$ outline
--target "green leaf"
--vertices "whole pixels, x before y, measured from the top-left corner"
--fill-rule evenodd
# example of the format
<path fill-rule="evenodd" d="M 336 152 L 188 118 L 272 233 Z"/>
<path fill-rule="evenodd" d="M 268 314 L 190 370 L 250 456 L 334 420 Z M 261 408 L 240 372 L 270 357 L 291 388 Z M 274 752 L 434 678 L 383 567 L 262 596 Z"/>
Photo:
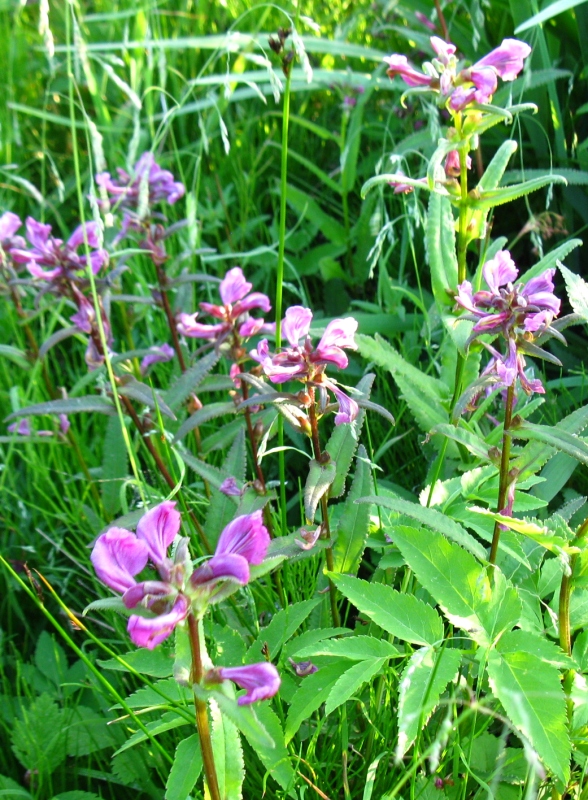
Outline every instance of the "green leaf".
<path fill-rule="evenodd" d="M 189 467 L 214 488 L 219 489 L 225 477 L 219 468 L 205 462 L 194 456 L 182 447 L 178 446 L 177 451 L 185 464 Z"/>
<path fill-rule="evenodd" d="M 569 781 L 570 769 L 569 765 L 571 750 L 568 732 L 565 698 L 558 670 L 545 662 L 539 657 L 518 648 L 519 632 L 515 631 L 509 637 L 503 648 L 501 640 L 498 644 L 498 649 L 491 649 L 488 654 L 487 668 L 492 689 L 517 729 L 528 738 L 547 768 L 552 771 L 560 783 L 565 784 Z"/>
<path fill-rule="evenodd" d="M 243 752 L 238 730 L 232 719 L 215 703 L 211 702 L 212 732 L 211 736 L 215 767 L 219 784 L 220 796 L 225 800 L 242 800 L 242 786 L 245 775 Z"/>
<path fill-rule="evenodd" d="M 470 200 L 469 207 L 475 210 L 486 210 L 507 203 L 538 190 L 547 185 L 558 183 L 567 185 L 567 181 L 561 175 L 550 174 L 524 182 L 492 190 L 481 192 L 475 199 Z"/>
<path fill-rule="evenodd" d="M 328 453 L 337 466 L 336 475 L 329 492 L 329 497 L 336 498 L 342 496 L 345 490 L 346 478 L 350 468 L 358 443 L 365 416 L 365 410 L 360 407 L 356 420 L 350 424 L 344 423 L 335 427 L 324 449 Z M 354 398 L 368 400 L 375 377 L 374 373 L 368 373 L 357 383 L 356 390 L 360 395 L 354 393 Z"/>
<path fill-rule="evenodd" d="M 490 461 L 489 452 L 489 447 L 481 437 L 474 433 L 461 427 L 447 424 L 441 424 L 432 429 L 431 434 L 438 433 L 464 445 L 473 455 L 487 462 Z"/>
<path fill-rule="evenodd" d="M 578 668 L 576 662 L 571 658 L 554 642 L 544 637 L 525 630 L 515 630 L 509 633 L 505 633 L 501 639 L 499 650 L 503 652 L 516 652 L 521 651 L 532 654 L 544 662 L 557 668 L 568 669 Z"/>
<path fill-rule="evenodd" d="M 430 508 L 399 498 L 384 496 L 369 496 L 361 498 L 358 502 L 365 503 L 372 503 L 399 513 L 417 520 L 460 545 L 481 560 L 486 560 L 486 551 L 466 530 L 462 525 L 436 509 Z"/>
<path fill-rule="evenodd" d="M 518 146 L 516 140 L 506 140 L 499 148 L 488 165 L 477 187 L 478 191 L 482 192 L 494 189 L 498 186 L 503 176 L 509 161 L 512 156 L 516 151 Z"/>
<path fill-rule="evenodd" d="M 198 734 L 196 732 L 178 744 L 175 752 L 174 761 L 169 774 L 166 786 L 165 800 L 185 800 L 191 793 L 202 770 L 203 765 Z"/>
<path fill-rule="evenodd" d="M 173 672 L 173 654 L 160 647 L 154 650 L 141 649 L 129 652 L 120 656 L 119 659 L 99 660 L 97 662 L 101 668 L 127 672 L 129 666 L 137 672 L 159 678 L 172 676 Z"/>
<path fill-rule="evenodd" d="M 67 739 L 64 730 L 66 720 L 64 710 L 58 707 L 52 695 L 45 693 L 35 698 L 22 713 L 22 718 L 13 720 L 11 728 L 11 743 L 13 752 L 25 769 L 37 770 L 41 779 L 47 780 L 49 776 L 67 757 L 66 745 Z"/>
<path fill-rule="evenodd" d="M 38 638 L 35 650 L 35 663 L 40 672 L 57 688 L 65 681 L 68 668 L 67 659 L 62 647 L 57 642 L 47 631 L 42 631 Z"/>
<path fill-rule="evenodd" d="M 430 646 L 418 649 L 411 657 L 404 668 L 399 684 L 398 709 L 398 725 L 399 729 L 396 759 L 401 759 L 414 741 L 420 729 L 424 727 L 439 701 L 441 695 L 450 681 L 454 679 L 459 668 L 462 655 L 461 650 L 446 648 L 440 649 Z"/>
<path fill-rule="evenodd" d="M 329 715 L 330 713 L 351 698 L 362 686 L 373 678 L 381 669 L 387 659 L 385 658 L 377 658 L 361 661 L 355 664 L 344 673 L 336 682 L 332 687 L 327 699 L 324 712 L 325 716 Z"/>
<path fill-rule="evenodd" d="M 584 464 L 588 464 L 588 443 L 584 440 L 573 434 L 554 426 L 540 425 L 524 421 L 511 430 L 511 433 L 514 438 L 519 438 L 537 441 L 555 448 L 557 450 L 563 452 Z"/>
<path fill-rule="evenodd" d="M 320 500 L 328 491 L 336 476 L 336 464 L 331 460 L 324 464 L 320 463 L 313 459 L 310 462 L 310 467 L 304 491 L 304 507 L 306 519 L 311 522 L 314 521 L 315 516 Z"/>
<path fill-rule="evenodd" d="M 539 441 L 531 441 L 523 450 L 521 454 L 513 460 L 512 467 L 520 471 L 519 480 L 523 480 L 531 474 L 533 474 L 556 452 L 556 448 Z M 579 434 L 588 424 L 588 404 L 572 412 L 553 427 L 554 432 L 561 431 L 572 434 Z"/>
<path fill-rule="evenodd" d="M 230 698 L 220 691 L 205 691 L 195 685 L 194 692 L 204 699 L 208 698 L 212 700 L 211 705 L 211 710 L 218 709 L 222 712 L 223 717 L 228 718 L 248 739 L 254 747 L 272 748 L 274 745 L 273 740 L 257 717 L 255 709 L 252 705 L 239 706 L 235 698 Z"/>
<path fill-rule="evenodd" d="M 448 199 L 436 193 L 430 193 L 426 225 L 426 244 L 430 268 L 433 293 L 439 309 L 445 306 L 453 306 L 458 278 L 455 225 L 451 204 Z"/>
<path fill-rule="evenodd" d="M 145 405 L 153 410 L 157 409 L 165 416 L 173 420 L 177 419 L 174 413 L 165 402 L 159 393 L 146 384 L 138 381 L 132 376 L 126 375 L 124 384 L 118 386 L 118 393 Z"/>
<path fill-rule="evenodd" d="M 335 656 L 355 661 L 378 659 L 385 659 L 401 655 L 396 647 L 385 639 L 379 639 L 371 636 L 360 635 L 356 636 L 349 636 L 342 639 L 320 641 L 297 650 L 296 654 L 298 658 L 306 658 L 320 656 Z"/>
<path fill-rule="evenodd" d="M 403 594 L 388 586 L 329 572 L 329 576 L 339 590 L 350 602 L 382 628 L 399 639 L 420 645 L 435 644 L 443 639 L 443 622 L 435 609 L 412 595 Z"/>
<path fill-rule="evenodd" d="M 115 416 L 108 420 L 104 440 L 102 464 L 102 472 L 101 491 L 104 510 L 109 520 L 119 511 L 121 506 L 120 491 L 122 484 L 128 473 L 128 455 L 125 441 L 121 431 L 121 423 L 119 417 Z"/>
<path fill-rule="evenodd" d="M 362 444 L 358 451 L 356 473 L 349 494 L 344 503 L 342 512 L 337 522 L 337 536 L 333 549 L 333 570 L 337 572 L 350 573 L 357 573 L 360 564 L 368 534 L 371 509 L 370 505 L 355 503 L 358 499 L 369 494 L 372 487 L 372 481 L 371 470 L 367 462 L 367 453 Z"/>
<path fill-rule="evenodd" d="M 147 733 L 142 730 L 136 732 L 116 751 L 115 756 L 155 736 L 173 729 L 190 724 L 186 718 L 170 711 L 163 714 L 160 719 L 155 720 L 146 724 Z"/>
<path fill-rule="evenodd" d="M 315 607 L 321 602 L 321 598 L 313 598 L 309 600 L 289 604 L 274 615 L 269 625 L 261 630 L 255 642 L 250 646 L 245 659 L 245 663 L 255 663 L 263 658 L 262 648 L 266 645 L 269 649 L 270 660 L 275 660 L 279 654 L 281 648 L 296 632 Z"/>
<path fill-rule="evenodd" d="M 517 27 L 513 33 L 518 34 L 524 31 L 541 24 L 566 11 L 574 8 L 586 2 L 586 0 L 556 0 L 541 11 L 535 14 Z"/>
<path fill-rule="evenodd" d="M 222 416 L 235 413 L 235 404 L 231 401 L 225 401 L 221 402 L 211 403 L 205 405 L 200 409 L 196 411 L 188 417 L 180 427 L 174 437 L 174 443 L 182 439 L 195 428 L 212 419 Z"/>
<path fill-rule="evenodd" d="M 4 419 L 7 421 L 26 416 L 30 416 L 48 414 L 68 414 L 88 412 L 93 412 L 111 415 L 116 414 L 116 410 L 112 401 L 104 397 L 92 395 L 87 396 L 49 401 L 29 406 L 12 413 Z"/>
<path fill-rule="evenodd" d="M 167 391 L 162 394 L 163 397 L 168 406 L 172 409 L 178 408 L 197 388 L 201 382 L 220 359 L 221 355 L 220 351 L 214 349 L 204 356 L 195 364 L 183 373 Z"/>
<path fill-rule="evenodd" d="M 285 743 L 289 743 L 300 727 L 304 720 L 310 717 L 327 699 L 333 686 L 347 667 L 342 661 L 333 665 L 322 667 L 315 673 L 303 678 L 299 687 L 292 698 L 285 727 Z"/>
<path fill-rule="evenodd" d="M 420 369 L 410 364 L 387 342 L 376 334 L 375 339 L 362 335 L 356 336 L 359 351 L 364 358 L 374 362 L 391 373 L 412 413 L 423 431 L 427 433 L 436 425 L 449 422 L 448 413 L 444 407 L 444 403 L 449 400 L 449 390 L 443 382 L 431 376 L 427 375 Z"/>
<path fill-rule="evenodd" d="M 11 361 L 21 368 L 27 370 L 31 368 L 31 364 L 29 361 L 25 352 L 16 347 L 4 344 L 0 344 L 0 357 L 3 357 Z"/>
<path fill-rule="evenodd" d="M 329 241 L 339 245 L 345 245 L 347 240 L 345 228 L 335 219 L 322 210 L 318 203 L 307 194 L 289 184 L 287 187 L 286 196 L 288 203 L 300 214 L 305 214 L 306 218 L 319 228 L 321 232 Z"/>
<path fill-rule="evenodd" d="M 431 192 L 430 187 L 426 181 L 411 178 L 401 173 L 389 173 L 377 175 L 367 180 L 363 185 L 361 189 L 361 198 L 364 199 L 371 190 L 375 187 L 382 184 L 404 184 L 412 187 L 415 189 L 424 189 Z"/>
<path fill-rule="evenodd" d="M 524 273 L 519 279 L 526 284 L 532 278 L 542 274 L 545 270 L 554 268 L 572 251 L 583 243 L 581 239 L 571 239 L 564 242 L 545 255 L 540 261 Z"/>
<path fill-rule="evenodd" d="M 283 730 L 278 717 L 267 703 L 256 704 L 255 711 L 256 715 L 270 736 L 273 743 L 272 747 L 262 746 L 258 743 L 250 742 L 256 754 L 266 769 L 268 774 L 285 790 L 289 789 L 295 781 L 295 773 L 290 761 L 290 757 L 285 745 Z M 244 735 L 248 738 L 245 731 Z"/>
<path fill-rule="evenodd" d="M 565 281 L 570 303 L 575 313 L 580 315 L 588 323 L 588 284 L 587 282 L 560 263 L 558 265 Z"/>

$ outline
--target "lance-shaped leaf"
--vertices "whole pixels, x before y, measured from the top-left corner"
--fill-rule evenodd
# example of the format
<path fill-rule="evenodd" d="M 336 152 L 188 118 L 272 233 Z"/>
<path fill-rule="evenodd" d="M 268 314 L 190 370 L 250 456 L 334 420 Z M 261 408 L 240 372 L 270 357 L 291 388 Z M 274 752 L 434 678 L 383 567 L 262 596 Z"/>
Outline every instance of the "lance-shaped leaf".
<path fill-rule="evenodd" d="M 508 140 L 502 144 L 489 164 L 477 186 L 471 193 L 475 196 L 480 196 L 487 192 L 494 190 L 498 187 L 510 159 L 517 148 L 517 143 L 513 140 Z M 485 236 L 487 219 L 490 207 L 482 209 L 469 210 L 467 223 L 468 239 L 480 238 Z"/>
<path fill-rule="evenodd" d="M 447 424 L 439 425 L 432 429 L 431 433 L 439 433 L 463 445 L 475 456 L 487 462 L 492 461 L 489 455 L 489 447 L 481 437 L 474 433 L 461 427 Z"/>
<path fill-rule="evenodd" d="M 578 551 L 578 549 L 567 545 L 567 540 L 560 536 L 551 534 L 547 528 L 533 521 L 506 516 L 486 509 L 475 506 L 471 506 L 467 510 L 488 517 L 512 530 L 529 538 L 536 542 L 549 551 L 561 557 L 567 562 L 569 562 L 569 554 Z"/>
<path fill-rule="evenodd" d="M 136 380 L 133 376 L 128 375 L 122 380 L 118 388 L 119 394 L 139 402 L 154 410 L 158 408 L 164 415 L 173 420 L 176 420 L 176 416 L 158 393 L 149 386 Z"/>
<path fill-rule="evenodd" d="M 567 185 L 566 179 L 558 175 L 547 175 L 524 182 L 492 190 L 484 191 L 473 195 L 469 202 L 469 208 L 476 210 L 483 210 L 492 208 L 512 201 L 529 194 L 551 184 L 562 184 Z"/>
<path fill-rule="evenodd" d="M 245 776 L 243 752 L 237 724 L 235 720 L 237 716 L 242 720 L 246 716 L 238 713 L 244 709 L 219 692 L 215 692 L 216 697 L 210 704 L 212 723 L 211 739 L 215 768 L 220 794 L 223 800 L 242 800 L 242 786 Z M 199 687 L 195 687 L 197 694 Z"/>
<path fill-rule="evenodd" d="M 427 177 L 428 187 L 431 191 L 435 189 L 435 184 L 439 181 L 444 181 L 445 175 L 442 165 L 445 158 L 450 151 L 457 149 L 457 145 L 454 141 L 450 141 L 444 138 L 440 138 L 436 149 L 430 158 L 427 168 Z"/>
<path fill-rule="evenodd" d="M 461 661 L 462 654 L 460 650 L 445 648 L 440 649 L 430 646 L 418 649 L 411 657 L 404 669 L 399 684 L 398 709 L 398 724 L 399 728 L 396 758 L 400 760 L 414 741 L 420 729 L 424 727 L 438 703 L 442 693 L 455 677 Z"/>
<path fill-rule="evenodd" d="M 47 414 L 68 414 L 87 412 L 93 412 L 111 415 L 116 414 L 116 409 L 112 401 L 103 396 L 87 396 L 49 401 L 29 406 L 14 412 L 4 419 L 7 421 L 26 416 L 31 416 Z"/>
<path fill-rule="evenodd" d="M 218 489 L 221 485 L 226 476 L 224 476 L 220 469 L 211 465 L 192 455 L 179 445 L 176 449 L 184 463 L 199 475 L 200 477 L 211 485 Z"/>
<path fill-rule="evenodd" d="M 366 496 L 357 501 L 363 503 L 372 503 L 410 517 L 435 530 L 457 543 L 472 553 L 481 560 L 486 560 L 486 551 L 467 531 L 463 526 L 436 509 L 428 508 L 404 499 L 384 496 Z"/>
<path fill-rule="evenodd" d="M 200 383 L 217 363 L 221 356 L 220 351 L 213 350 L 204 356 L 195 364 L 183 373 L 167 391 L 163 393 L 163 397 L 168 406 L 173 409 L 179 407 L 198 387 Z"/>
<path fill-rule="evenodd" d="M 442 619 L 436 610 L 413 595 L 402 594 L 391 587 L 381 584 L 368 582 L 360 579 L 329 572 L 329 576 L 343 595 L 364 614 L 389 633 L 402 640 L 421 645 L 436 644 L 442 640 L 444 635 Z"/>
<path fill-rule="evenodd" d="M 426 245 L 431 274 L 433 293 L 438 307 L 453 306 L 458 279 L 458 269 L 456 251 L 455 223 L 451 206 L 449 200 L 436 193 L 432 193 L 429 199 L 426 227 Z"/>
<path fill-rule="evenodd" d="M 345 501 L 343 510 L 338 520 L 337 529 L 337 536 L 333 549 L 334 571 L 354 574 L 358 571 L 368 534 L 371 509 L 370 505 L 355 503 L 358 499 L 369 494 L 372 489 L 372 478 L 365 448 L 362 444 L 359 448 L 355 476 L 348 496 Z"/>
<path fill-rule="evenodd" d="M 548 253 L 538 262 L 521 276 L 520 279 L 525 285 L 529 280 L 542 274 L 545 270 L 554 268 L 573 250 L 583 244 L 582 240 L 577 238 L 568 240 L 559 245 Z"/>
<path fill-rule="evenodd" d="M 75 326 L 60 329 L 50 336 L 44 341 L 39 349 L 39 358 L 43 358 L 53 347 L 59 343 L 80 333 L 79 327 Z"/>
<path fill-rule="evenodd" d="M 330 455 L 332 460 L 337 464 L 337 473 L 329 491 L 330 497 L 339 497 L 344 493 L 346 480 L 358 443 L 365 416 L 365 411 L 361 407 L 354 423 L 344 423 L 335 427 L 324 449 Z M 359 382 L 353 395 L 354 399 L 368 400 L 375 377 L 374 373 L 367 373 Z"/>
<path fill-rule="evenodd" d="M 557 451 L 557 447 L 535 439 L 527 444 L 520 455 L 513 460 L 512 467 L 519 471 L 519 481 L 538 471 L 549 458 Z M 576 410 L 552 427 L 554 434 L 561 431 L 572 435 L 581 433 L 588 424 L 588 404 Z"/>
<path fill-rule="evenodd" d="M 335 683 L 332 687 L 327 699 L 324 712 L 325 716 L 329 714 L 352 697 L 362 686 L 373 678 L 382 668 L 388 658 L 373 658 L 360 661 L 348 669 Z"/>
<path fill-rule="evenodd" d="M 273 741 L 273 747 L 260 746 L 259 742 L 249 742 L 270 776 L 286 791 L 292 786 L 295 779 L 295 773 L 290 761 L 290 756 L 285 746 L 284 735 L 280 721 L 278 717 L 268 704 L 264 703 L 255 705 L 255 714 Z M 243 732 L 248 741 L 247 733 Z"/>
<path fill-rule="evenodd" d="M 527 421 L 523 421 L 518 425 L 510 430 L 511 434 L 514 438 L 533 440 L 550 446 L 570 456 L 583 463 L 588 464 L 588 442 L 574 434 L 560 429 L 556 426 L 553 427 L 531 423 Z"/>
<path fill-rule="evenodd" d="M 188 417 L 180 427 L 174 438 L 174 443 L 182 439 L 192 430 L 205 422 L 220 416 L 235 413 L 235 404 L 231 401 L 223 401 L 225 402 L 210 403 L 203 406 Z"/>
<path fill-rule="evenodd" d="M 331 460 L 324 464 L 320 463 L 313 459 L 310 463 L 309 473 L 307 479 L 304 492 L 304 505 L 306 520 L 313 521 L 321 498 L 326 494 L 334 479 L 336 474 L 336 464 Z"/>
<path fill-rule="evenodd" d="M 524 651 L 518 635 L 524 631 L 515 631 L 504 641 L 499 641 L 497 649 L 489 650 L 487 668 L 491 686 L 514 725 L 530 742 L 547 768 L 551 770 L 559 782 L 565 785 L 569 781 L 571 748 L 568 730 L 565 697 L 558 670 L 544 661 L 539 655 Z"/>
<path fill-rule="evenodd" d="M 324 640 L 316 642 L 301 649 L 296 652 L 297 658 L 310 658 L 318 656 L 331 656 L 344 658 L 354 661 L 360 661 L 368 659 L 381 658 L 385 659 L 404 656 L 396 647 L 385 639 L 380 639 L 370 636 L 360 635 L 356 636 L 348 636 L 342 639 Z"/>
<path fill-rule="evenodd" d="M 315 673 L 304 678 L 292 698 L 285 726 L 285 742 L 289 742 L 297 732 L 304 720 L 309 718 L 327 699 L 333 686 L 349 665 L 342 661 L 331 665 L 322 667 Z"/>
<path fill-rule="evenodd" d="M 564 278 L 570 303 L 575 313 L 581 316 L 584 321 L 588 323 L 588 283 L 582 278 L 567 268 L 562 264 L 558 262 L 558 266 Z"/>
<path fill-rule="evenodd" d="M 180 742 L 175 751 L 174 761 L 169 774 L 166 786 L 165 800 L 185 800 L 190 795 L 201 772 L 203 764 L 199 741 L 199 735 L 195 733 Z"/>
<path fill-rule="evenodd" d="M 519 350 L 532 357 L 541 359 L 560 367 L 563 366 L 562 362 L 555 356 L 532 342 L 524 340 L 517 344 Z M 556 329 L 548 328 L 548 332 L 553 330 L 553 334 L 559 339 L 563 338 Z"/>

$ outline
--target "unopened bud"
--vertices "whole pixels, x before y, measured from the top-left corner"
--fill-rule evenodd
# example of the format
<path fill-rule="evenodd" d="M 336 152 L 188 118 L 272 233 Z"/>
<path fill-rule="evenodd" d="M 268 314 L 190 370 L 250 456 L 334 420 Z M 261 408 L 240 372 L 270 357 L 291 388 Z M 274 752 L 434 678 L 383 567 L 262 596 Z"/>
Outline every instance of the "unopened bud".
<path fill-rule="evenodd" d="M 258 442 L 263 436 L 265 431 L 265 427 L 262 420 L 258 420 L 255 425 L 253 430 L 255 438 Z"/>
<path fill-rule="evenodd" d="M 199 410 L 203 407 L 203 404 L 195 394 L 191 394 L 189 399 L 188 406 L 188 410 L 190 414 L 191 414 Z"/>

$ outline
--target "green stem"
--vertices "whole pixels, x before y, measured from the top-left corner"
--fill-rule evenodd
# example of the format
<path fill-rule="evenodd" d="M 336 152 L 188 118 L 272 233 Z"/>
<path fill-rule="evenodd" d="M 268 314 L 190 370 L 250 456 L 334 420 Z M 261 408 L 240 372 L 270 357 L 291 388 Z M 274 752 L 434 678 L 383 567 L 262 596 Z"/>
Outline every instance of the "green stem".
<path fill-rule="evenodd" d="M 510 481 L 509 472 L 511 442 L 512 438 L 509 430 L 511 426 L 515 392 L 515 381 L 508 387 L 506 403 L 503 436 L 498 499 L 497 512 L 501 514 L 505 507 L 509 482 Z M 500 523 L 496 522 L 494 527 L 494 531 L 489 560 L 490 565 L 494 565 L 496 561 L 501 530 Z"/>
<path fill-rule="evenodd" d="M 282 129 L 281 166 L 280 195 L 279 242 L 276 282 L 275 310 L 276 316 L 276 349 L 281 348 L 281 329 L 285 250 L 287 202 L 288 138 L 290 107 L 291 69 L 286 78 L 283 103 Z M 279 414 L 278 421 L 278 458 L 280 489 L 280 505 L 282 536 L 287 534 L 286 490 L 284 436 L 283 417 Z"/>
<path fill-rule="evenodd" d="M 207 703 L 203 700 L 194 695 L 194 700 L 196 715 L 196 720 L 200 743 L 206 781 L 210 795 L 212 800 L 221 800 L 221 796 L 214 761 L 208 716 Z M 192 658 L 191 683 L 199 685 L 202 681 L 203 673 L 202 656 L 200 642 L 200 623 L 191 612 L 188 616 L 188 624 Z"/>

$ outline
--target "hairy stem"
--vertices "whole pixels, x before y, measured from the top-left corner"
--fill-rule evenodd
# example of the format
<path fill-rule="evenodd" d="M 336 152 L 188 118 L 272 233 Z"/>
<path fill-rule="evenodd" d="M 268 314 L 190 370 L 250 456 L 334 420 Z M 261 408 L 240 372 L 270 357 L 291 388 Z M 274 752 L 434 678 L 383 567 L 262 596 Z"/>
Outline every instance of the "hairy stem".
<path fill-rule="evenodd" d="M 515 381 L 508 388 L 506 402 L 500 471 L 500 477 L 498 499 L 497 512 L 501 514 L 506 504 L 508 487 L 510 479 L 509 472 L 511 441 L 512 438 L 509 430 L 511 425 L 515 393 Z M 493 566 L 496 562 L 501 529 L 500 523 L 496 522 L 494 528 L 493 538 L 490 552 L 489 563 Z"/>
<path fill-rule="evenodd" d="M 206 702 L 194 695 L 197 728 L 199 736 L 205 776 L 211 800 L 221 800 L 221 796 L 215 767 L 210 732 L 207 706 Z M 202 657 L 200 643 L 200 623 L 191 612 L 188 616 L 188 624 L 192 657 L 191 682 L 200 686 L 202 680 L 203 672 Z"/>

